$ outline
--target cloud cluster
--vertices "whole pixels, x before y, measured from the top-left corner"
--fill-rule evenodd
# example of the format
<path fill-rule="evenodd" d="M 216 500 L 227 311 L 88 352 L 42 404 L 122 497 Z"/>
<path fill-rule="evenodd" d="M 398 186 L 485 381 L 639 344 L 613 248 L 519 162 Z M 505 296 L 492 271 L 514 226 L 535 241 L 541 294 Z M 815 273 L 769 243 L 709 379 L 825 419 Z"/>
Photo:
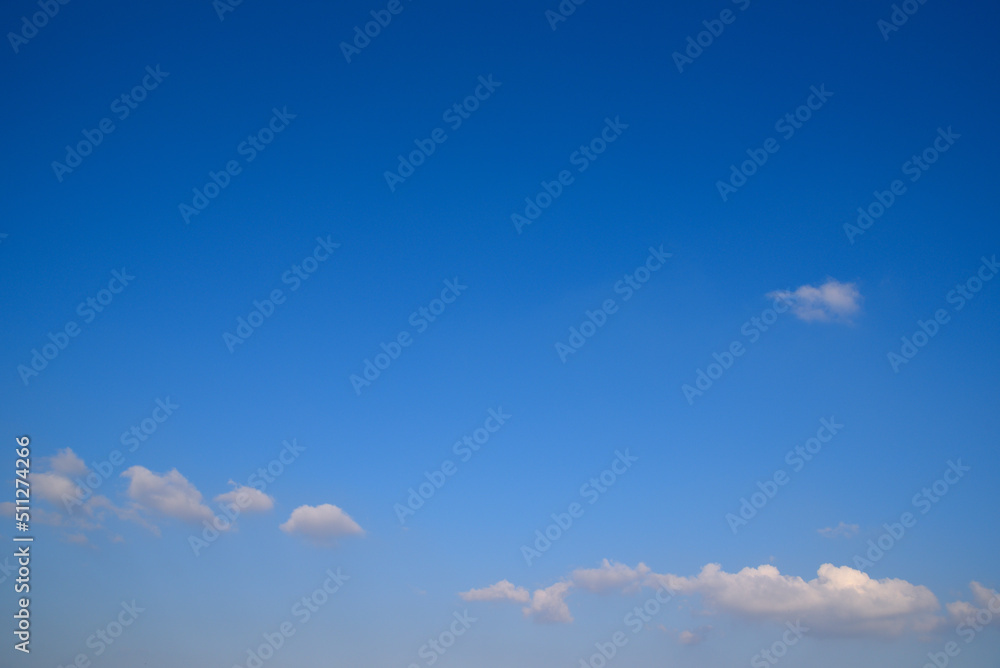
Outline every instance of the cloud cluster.
<path fill-rule="evenodd" d="M 826 282 L 819 286 L 803 285 L 793 291 L 779 290 L 768 293 L 767 297 L 787 302 L 795 316 L 806 321 L 831 321 L 848 322 L 860 311 L 862 298 L 856 284 L 852 283 L 842 283 L 829 277 Z"/>
<path fill-rule="evenodd" d="M 89 546 L 87 532 L 106 530 L 105 521 L 111 517 L 136 523 L 160 536 L 160 529 L 151 519 L 168 518 L 199 526 L 207 521 L 216 526 L 215 517 L 235 513 L 237 517 L 251 513 L 263 513 L 274 509 L 274 499 L 260 489 L 229 481 L 233 489 L 213 497 L 217 508 L 210 507 L 197 487 L 176 469 L 158 473 L 134 464 L 119 475 L 129 482 L 125 491 L 127 502 L 119 506 L 107 497 L 80 486 L 111 487 L 111 482 L 105 478 L 109 473 L 96 474 L 69 447 L 48 458 L 42 458 L 40 468 L 30 474 L 33 496 L 50 505 L 52 511 L 36 505 L 32 510 L 32 518 L 38 522 L 60 527 L 67 531 L 62 538 L 70 542 Z M 299 506 L 279 528 L 287 533 L 299 533 L 317 540 L 364 533 L 360 526 L 337 506 L 323 504 L 318 506 Z M 4 501 L 0 506 L 0 515 L 13 516 L 16 504 Z M 124 540 L 118 534 L 110 534 L 110 541 L 117 542 Z"/>
<path fill-rule="evenodd" d="M 574 570 L 569 577 L 532 593 L 505 580 L 488 587 L 459 593 L 465 601 L 510 601 L 524 604 L 521 611 L 536 622 L 569 622 L 573 620 L 565 599 L 574 590 L 602 593 L 613 591 L 628 593 L 644 588 L 665 589 L 679 595 L 700 597 L 704 615 L 727 615 L 748 620 L 768 620 L 779 623 L 800 619 L 817 635 L 836 636 L 897 636 L 908 631 L 925 632 L 940 628 L 945 621 L 939 601 L 928 588 L 899 579 L 873 579 L 865 573 L 846 566 L 822 565 L 812 580 L 780 573 L 774 566 L 764 565 L 729 574 L 717 564 L 706 564 L 698 575 L 688 577 L 655 573 L 642 563 L 634 568 L 605 559 L 599 568 Z M 687 644 L 699 643 L 704 633 L 684 632 L 677 638 Z M 950 604 L 947 609 L 952 616 L 969 613 L 970 604 Z M 981 604 L 989 591 L 972 587 L 976 600 Z"/>
<path fill-rule="evenodd" d="M 199 524 L 203 520 L 211 520 L 215 514 L 212 509 L 202 503 L 202 494 L 182 475 L 175 468 L 161 476 L 141 466 L 131 466 L 120 475 L 130 480 L 127 494 L 139 507 L 153 511 L 161 515 Z"/>

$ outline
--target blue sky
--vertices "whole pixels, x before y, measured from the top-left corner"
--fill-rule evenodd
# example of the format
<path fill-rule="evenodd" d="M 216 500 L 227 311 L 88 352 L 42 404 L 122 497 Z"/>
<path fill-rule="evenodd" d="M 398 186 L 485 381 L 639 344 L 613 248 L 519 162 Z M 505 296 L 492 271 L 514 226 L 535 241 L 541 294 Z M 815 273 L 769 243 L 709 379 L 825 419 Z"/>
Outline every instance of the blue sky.
<path fill-rule="evenodd" d="M 879 3 L 705 2 L 572 5 L 538 1 L 474 7 L 457 3 L 215 3 L 47 5 L 19 0 L 3 10 L 6 144 L 2 269 L 4 438 L 30 435 L 32 476 L 31 655 L 1 646 L 2 665 L 252 666 L 264 645 L 263 666 L 680 666 L 922 666 L 943 651 L 951 666 L 992 666 L 1000 653 L 997 540 L 987 513 L 996 506 L 998 333 L 995 203 L 997 128 L 995 6 L 980 2 L 905 4 Z M 3 555 L 13 555 L 13 494 L 1 501 Z M 0 557 L 3 610 L 17 608 L 10 566 Z M 377 19 L 386 24 L 354 52 L 341 46 Z M 14 485 L 14 447 L 1 477 Z"/>

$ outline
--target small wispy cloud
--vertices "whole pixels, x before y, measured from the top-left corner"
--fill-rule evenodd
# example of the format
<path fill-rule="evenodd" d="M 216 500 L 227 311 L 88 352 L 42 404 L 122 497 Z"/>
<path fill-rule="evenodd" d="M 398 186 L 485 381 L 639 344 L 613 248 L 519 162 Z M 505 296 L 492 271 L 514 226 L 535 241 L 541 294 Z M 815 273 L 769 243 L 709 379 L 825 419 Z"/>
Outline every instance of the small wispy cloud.
<path fill-rule="evenodd" d="M 862 297 L 855 283 L 842 283 L 829 277 L 826 282 L 819 286 L 803 285 L 793 291 L 785 290 L 778 290 L 768 293 L 767 297 L 786 302 L 795 316 L 804 321 L 839 322 L 850 322 L 853 316 L 860 312 Z"/>
<path fill-rule="evenodd" d="M 829 538 L 839 538 L 837 537 L 849 538 L 858 534 L 859 530 L 859 525 L 855 524 L 848 524 L 842 521 L 835 527 L 829 527 L 816 530 L 820 535 Z"/>

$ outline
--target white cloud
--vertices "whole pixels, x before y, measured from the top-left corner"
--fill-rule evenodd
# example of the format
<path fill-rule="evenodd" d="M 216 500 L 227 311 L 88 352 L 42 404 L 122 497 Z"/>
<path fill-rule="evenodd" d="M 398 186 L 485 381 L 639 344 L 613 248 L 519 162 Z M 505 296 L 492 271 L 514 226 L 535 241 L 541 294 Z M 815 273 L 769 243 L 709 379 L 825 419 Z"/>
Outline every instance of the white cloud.
<path fill-rule="evenodd" d="M 973 595 L 973 602 L 959 601 L 947 604 L 946 609 L 954 624 L 968 623 L 971 619 L 978 622 L 973 627 L 982 625 L 982 620 L 989 620 L 994 625 L 1000 625 L 1000 593 L 984 587 L 981 583 L 974 581 L 969 584 Z M 981 613 L 981 620 L 976 620 L 977 615 L 984 609 L 991 614 Z"/>
<path fill-rule="evenodd" d="M 852 317 L 859 312 L 862 298 L 855 283 L 841 283 L 829 277 L 826 282 L 819 286 L 803 285 L 793 291 L 779 290 L 768 293 L 767 297 L 785 301 L 789 304 L 793 314 L 804 321 L 850 321 Z"/>
<path fill-rule="evenodd" d="M 817 635 L 868 635 L 893 636 L 908 631 L 928 631 L 940 626 L 943 620 L 940 603 L 929 589 L 898 579 L 873 579 L 863 572 L 844 566 L 822 565 L 812 581 L 781 573 L 771 565 L 743 569 L 736 573 L 727 573 L 717 564 L 707 564 L 697 576 L 689 577 L 655 573 L 641 563 L 635 568 L 605 560 L 599 568 L 575 570 L 570 578 L 534 592 L 529 605 L 523 608 L 524 614 L 540 622 L 569 622 L 573 619 L 564 598 L 575 588 L 596 592 L 615 590 L 628 593 L 642 587 L 655 589 L 664 588 L 683 596 L 699 596 L 708 615 L 726 614 L 749 620 L 769 620 L 779 623 L 800 619 Z M 505 580 L 490 587 L 472 592 L 492 591 L 497 596 L 487 600 L 523 600 L 523 595 L 508 595 L 522 590 Z M 703 634 L 701 629 L 684 638 L 695 643 Z M 974 589 L 980 599 L 984 595 Z M 956 613 L 965 611 L 956 606 Z"/>
<path fill-rule="evenodd" d="M 604 558 L 600 567 L 593 569 L 577 569 L 572 574 L 571 579 L 575 586 L 596 593 L 602 593 L 612 590 L 623 590 L 627 592 L 637 589 L 641 579 L 651 571 L 646 565 L 641 563 L 634 569 L 618 562 L 613 563 Z"/>
<path fill-rule="evenodd" d="M 65 448 L 56 452 L 58 453 L 48 459 L 49 468 L 54 472 L 64 476 L 83 476 L 88 472 L 88 468 L 83 460 L 79 457 L 69 448 Z"/>
<path fill-rule="evenodd" d="M 855 524 L 847 524 L 842 521 L 835 527 L 829 527 L 817 530 L 818 533 L 823 536 L 829 538 L 835 538 L 840 537 L 849 538 L 855 536 L 859 531 L 859 525 Z"/>
<path fill-rule="evenodd" d="M 214 501 L 235 506 L 241 512 L 265 512 L 271 510 L 274 505 L 274 499 L 260 490 L 250 487 L 238 485 L 230 479 L 229 483 L 235 487 L 228 492 L 215 497 Z"/>
<path fill-rule="evenodd" d="M 515 586 L 510 582 L 506 580 L 502 580 L 492 585 L 479 589 L 472 589 L 466 592 L 462 592 L 458 595 L 465 601 L 490 601 L 509 600 L 522 603 L 527 603 L 531 597 L 527 589 Z"/>
<path fill-rule="evenodd" d="M 212 519 L 215 515 L 210 508 L 202 503 L 202 494 L 182 475 L 175 468 L 161 476 L 141 466 L 133 466 L 123 472 L 121 476 L 129 479 L 128 496 L 141 508 L 153 510 L 163 515 L 189 522 L 199 522 Z"/>
<path fill-rule="evenodd" d="M 33 494 L 61 508 L 65 508 L 64 497 L 75 499 L 80 495 L 79 488 L 72 480 L 59 473 L 33 472 L 29 475 Z"/>
<path fill-rule="evenodd" d="M 330 504 L 323 504 L 316 506 L 302 505 L 295 509 L 287 521 L 278 527 L 286 533 L 300 533 L 314 539 L 328 539 L 346 535 L 364 534 L 363 529 L 346 513 L 338 507 Z"/>
<path fill-rule="evenodd" d="M 544 589 L 538 589 L 533 593 L 530 605 L 525 606 L 522 610 L 524 615 L 533 618 L 536 622 L 547 623 L 568 623 L 574 621 L 564 600 L 570 591 L 573 583 L 567 582 L 559 582 Z"/>
<path fill-rule="evenodd" d="M 683 594 L 700 594 L 710 610 L 753 619 L 766 618 L 779 622 L 801 618 L 818 634 L 839 635 L 859 635 L 863 634 L 896 635 L 907 630 L 927 630 L 936 621 L 931 617 L 941 609 L 937 598 L 926 587 L 913 585 L 903 580 L 889 578 L 874 580 L 864 573 L 846 566 L 838 567 L 826 563 L 818 569 L 817 578 L 807 581 L 797 576 L 782 575 L 775 567 L 768 565 L 743 569 L 737 573 L 727 573 L 717 564 L 707 564 L 696 577 L 661 576 L 667 585 Z"/>

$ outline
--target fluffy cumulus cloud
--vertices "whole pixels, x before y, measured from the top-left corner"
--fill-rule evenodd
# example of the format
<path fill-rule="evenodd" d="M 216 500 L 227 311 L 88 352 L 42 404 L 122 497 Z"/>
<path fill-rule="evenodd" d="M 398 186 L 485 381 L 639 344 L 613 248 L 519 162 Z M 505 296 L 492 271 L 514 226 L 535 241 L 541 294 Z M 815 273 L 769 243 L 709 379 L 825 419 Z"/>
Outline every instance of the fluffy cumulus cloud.
<path fill-rule="evenodd" d="M 781 290 L 770 292 L 767 297 L 786 302 L 795 316 L 806 321 L 833 321 L 848 322 L 860 311 L 862 298 L 855 283 L 842 283 L 829 277 L 826 282 L 819 286 L 803 285 L 793 291 Z"/>
<path fill-rule="evenodd" d="M 218 503 L 236 507 L 242 512 L 265 512 L 271 510 L 274 505 L 274 499 L 260 490 L 250 487 L 240 485 L 230 480 L 229 483 L 235 487 L 230 491 L 215 497 L 214 501 Z"/>
<path fill-rule="evenodd" d="M 129 500 L 120 506 L 99 492 L 114 487 L 107 477 L 110 472 L 93 472 L 71 448 L 64 448 L 51 457 L 40 458 L 39 468 L 31 473 L 32 494 L 50 509 L 36 504 L 32 509 L 32 518 L 38 522 L 60 527 L 73 533 L 65 533 L 62 539 L 72 543 L 93 545 L 80 539 L 86 532 L 106 531 L 111 542 L 120 542 L 124 540 L 120 535 L 111 533 L 105 524 L 111 519 L 135 523 L 160 536 L 160 530 L 149 518 L 156 516 L 177 519 L 185 522 L 200 523 L 206 520 L 212 521 L 217 513 L 204 503 L 202 493 L 176 469 L 160 474 L 141 466 L 132 466 L 119 475 L 129 481 L 125 493 Z M 274 499 L 260 490 L 231 482 L 232 489 L 215 497 L 216 502 L 236 507 L 243 514 L 267 512 L 274 507 Z M 13 504 L 3 503 L 0 507 L 0 515 L 13 513 Z"/>
<path fill-rule="evenodd" d="M 75 454 L 69 447 L 64 449 L 59 450 L 55 456 L 48 458 L 49 468 L 55 473 L 64 476 L 83 476 L 88 472 L 88 468 L 82 459 Z"/>
<path fill-rule="evenodd" d="M 175 468 L 161 476 L 141 466 L 132 466 L 120 475 L 130 480 L 127 495 L 140 507 L 152 510 L 162 515 L 194 523 L 199 523 L 204 520 L 211 520 L 214 516 L 213 511 L 202 502 L 202 494 L 182 475 Z"/>
<path fill-rule="evenodd" d="M 81 458 L 68 448 L 57 451 L 55 456 L 40 458 L 40 467 L 31 473 L 32 494 L 42 502 L 51 506 L 51 510 L 36 504 L 32 509 L 32 520 L 76 532 L 64 534 L 63 539 L 71 543 L 90 544 L 80 539 L 84 532 L 105 530 L 105 521 L 112 517 L 136 523 L 158 533 L 157 529 L 140 516 L 136 509 L 119 507 L 108 498 L 90 489 L 81 489 L 80 485 L 91 479 L 104 480 L 89 469 Z M 92 481 L 88 484 L 100 485 Z"/>
<path fill-rule="evenodd" d="M 925 587 L 897 579 L 874 579 L 862 572 L 846 566 L 822 565 L 813 580 L 782 574 L 772 565 L 743 569 L 735 573 L 726 572 L 717 564 L 707 564 L 698 575 L 688 577 L 655 573 L 642 563 L 634 568 L 606 560 L 597 569 L 578 569 L 568 577 L 546 588 L 536 590 L 523 608 L 524 614 L 538 622 L 569 622 L 573 619 L 565 599 L 574 590 L 630 593 L 645 588 L 657 590 L 664 589 L 677 595 L 700 598 L 704 615 L 727 615 L 752 621 L 769 620 L 778 623 L 800 619 L 816 635 L 839 636 L 871 635 L 889 637 L 909 631 L 926 632 L 939 628 L 945 620 L 938 599 Z M 524 603 L 527 591 L 504 580 L 492 586 L 460 594 L 467 600 L 507 600 Z M 705 627 L 696 631 L 682 632 L 677 639 L 686 645 L 700 642 L 704 635 Z M 960 604 L 948 608 L 953 616 L 969 612 Z M 984 590 L 974 590 L 977 602 L 984 598 Z"/>
<path fill-rule="evenodd" d="M 304 535 L 315 540 L 327 540 L 346 535 L 360 535 L 365 532 L 348 514 L 338 507 L 330 504 L 322 504 L 318 506 L 303 505 L 293 510 L 289 519 L 278 528 L 289 534 L 296 533 Z"/>
<path fill-rule="evenodd" d="M 66 498 L 77 498 L 79 493 L 77 484 L 71 479 L 61 474 L 53 472 L 32 472 L 30 475 L 33 494 L 53 504 L 63 506 Z"/>
<path fill-rule="evenodd" d="M 573 572 L 571 580 L 576 587 L 597 593 L 620 590 L 628 592 L 637 590 L 642 579 L 650 573 L 650 569 L 646 565 L 641 563 L 634 569 L 624 564 L 604 559 L 600 567 L 593 569 L 578 569 Z"/>
<path fill-rule="evenodd" d="M 524 615 L 533 618 L 536 622 L 547 623 L 566 623 L 574 621 L 565 600 L 572 587 L 572 583 L 563 581 L 554 584 L 544 589 L 538 589 L 532 595 L 530 604 L 522 609 Z"/>
<path fill-rule="evenodd" d="M 852 537 L 858 534 L 860 526 L 856 524 L 848 524 L 842 521 L 835 527 L 828 527 L 816 530 L 821 536 L 829 538 L 835 538 L 839 537 L 848 538 Z"/>

